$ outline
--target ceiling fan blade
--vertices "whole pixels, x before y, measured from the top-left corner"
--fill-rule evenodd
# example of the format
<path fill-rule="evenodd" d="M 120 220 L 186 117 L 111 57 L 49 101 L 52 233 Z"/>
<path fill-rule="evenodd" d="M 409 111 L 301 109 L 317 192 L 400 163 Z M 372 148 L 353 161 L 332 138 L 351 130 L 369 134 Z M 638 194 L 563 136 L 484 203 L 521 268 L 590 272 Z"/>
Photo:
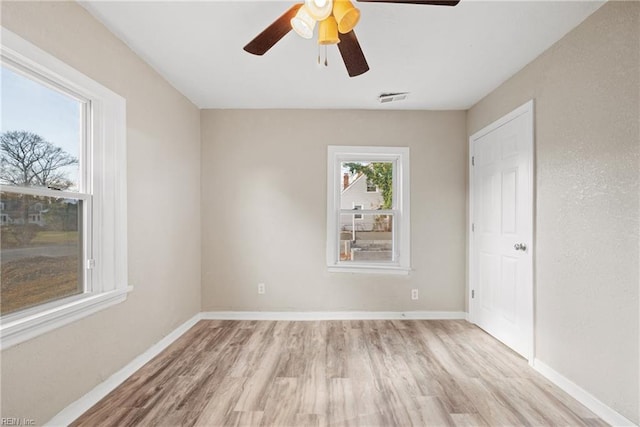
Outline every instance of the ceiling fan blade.
<path fill-rule="evenodd" d="M 429 5 L 452 6 L 456 6 L 461 0 L 356 0 L 359 2 L 385 3 L 411 4 Z"/>
<path fill-rule="evenodd" d="M 290 22 L 302 5 L 302 3 L 294 5 L 246 45 L 243 49 L 249 53 L 256 55 L 263 55 L 281 39 L 292 29 Z"/>
<path fill-rule="evenodd" d="M 338 42 L 338 47 L 350 77 L 354 77 L 362 74 L 368 71 L 369 67 L 363 53 L 354 31 L 353 30 L 345 34 L 339 33 L 340 44 Z"/>

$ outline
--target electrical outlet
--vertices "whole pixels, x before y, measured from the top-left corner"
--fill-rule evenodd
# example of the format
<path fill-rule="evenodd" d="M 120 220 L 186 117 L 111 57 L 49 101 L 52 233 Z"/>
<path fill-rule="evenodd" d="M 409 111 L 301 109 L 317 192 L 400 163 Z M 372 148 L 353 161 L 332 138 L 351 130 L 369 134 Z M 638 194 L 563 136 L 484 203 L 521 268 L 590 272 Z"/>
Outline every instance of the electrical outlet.
<path fill-rule="evenodd" d="M 411 292 L 411 299 L 414 300 L 418 300 L 419 298 L 419 296 L 418 289 L 412 289 Z"/>
<path fill-rule="evenodd" d="M 265 284 L 263 283 L 259 283 L 258 286 L 258 294 L 265 294 L 266 290 L 265 288 Z"/>

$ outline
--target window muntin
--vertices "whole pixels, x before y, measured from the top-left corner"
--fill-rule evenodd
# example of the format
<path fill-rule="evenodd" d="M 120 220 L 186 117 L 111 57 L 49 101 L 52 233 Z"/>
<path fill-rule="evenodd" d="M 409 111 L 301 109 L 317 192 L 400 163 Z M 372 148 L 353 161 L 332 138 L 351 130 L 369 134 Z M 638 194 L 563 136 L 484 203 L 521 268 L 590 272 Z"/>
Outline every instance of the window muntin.
<path fill-rule="evenodd" d="M 352 147 L 330 146 L 328 150 L 327 254 L 327 263 L 331 271 L 351 271 L 374 272 L 395 270 L 399 272 L 408 270 L 410 266 L 409 241 L 409 179 L 408 149 L 395 147 Z M 375 194 L 368 190 L 367 180 L 374 182 L 378 190 Z M 353 212 L 356 205 L 362 205 L 357 214 Z"/>

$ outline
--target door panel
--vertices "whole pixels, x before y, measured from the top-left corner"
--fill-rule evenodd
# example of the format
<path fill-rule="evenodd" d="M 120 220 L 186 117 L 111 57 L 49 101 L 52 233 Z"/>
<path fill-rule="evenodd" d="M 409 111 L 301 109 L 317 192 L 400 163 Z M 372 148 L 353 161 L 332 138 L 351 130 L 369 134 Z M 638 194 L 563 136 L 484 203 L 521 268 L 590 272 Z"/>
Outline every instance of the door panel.
<path fill-rule="evenodd" d="M 486 291 L 479 294 L 482 304 L 482 310 L 492 311 L 495 305 L 493 299 L 492 286 L 489 285 L 497 280 L 497 273 L 499 270 L 499 266 L 500 260 L 496 255 L 484 252 L 480 254 L 480 261 L 479 266 L 481 287 L 486 290 Z"/>
<path fill-rule="evenodd" d="M 514 324 L 517 322 L 516 311 L 516 300 L 517 278 L 517 269 L 518 259 L 513 257 L 508 257 L 502 257 L 501 268 L 502 266 L 501 273 L 500 304 L 499 309 L 504 317 L 510 324 Z"/>
<path fill-rule="evenodd" d="M 470 302 L 471 320 L 527 358 L 531 357 L 533 334 L 532 312 L 533 303 L 532 280 L 532 216 L 533 195 L 531 179 L 531 170 L 533 162 L 533 108 L 532 103 L 528 109 L 522 107 L 506 117 L 493 127 L 483 130 L 481 135 L 471 137 L 471 148 L 474 161 L 471 190 L 473 232 L 470 251 L 470 284 L 474 297 Z M 527 245 L 525 250 L 520 250 L 519 244 Z"/>
<path fill-rule="evenodd" d="M 517 208 L 516 204 L 517 200 L 516 196 L 517 186 L 517 178 L 518 170 L 516 169 L 506 170 L 502 172 L 502 192 L 501 196 L 502 206 L 502 213 L 501 217 L 502 223 L 502 234 L 515 234 L 517 231 Z"/>

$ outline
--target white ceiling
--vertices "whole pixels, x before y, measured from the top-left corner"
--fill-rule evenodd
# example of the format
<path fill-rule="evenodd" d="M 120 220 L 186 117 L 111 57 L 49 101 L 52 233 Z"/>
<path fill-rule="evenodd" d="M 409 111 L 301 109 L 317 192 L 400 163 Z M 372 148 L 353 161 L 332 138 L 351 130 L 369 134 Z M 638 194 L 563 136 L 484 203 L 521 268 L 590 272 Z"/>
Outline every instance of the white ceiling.
<path fill-rule="evenodd" d="M 328 46 L 329 67 L 317 65 L 318 48 L 314 40 L 304 40 L 292 31 L 262 57 L 246 53 L 242 47 L 291 6 L 296 1 L 82 1 L 85 7 L 199 108 L 320 108 L 405 109 L 467 109 L 539 55 L 602 5 L 604 1 L 495 1 L 463 0 L 455 7 L 358 3 L 362 18 L 355 30 L 371 70 L 359 77 L 349 78 L 336 46 Z M 407 101 L 380 105 L 376 99 L 382 92 L 411 92 Z"/>

